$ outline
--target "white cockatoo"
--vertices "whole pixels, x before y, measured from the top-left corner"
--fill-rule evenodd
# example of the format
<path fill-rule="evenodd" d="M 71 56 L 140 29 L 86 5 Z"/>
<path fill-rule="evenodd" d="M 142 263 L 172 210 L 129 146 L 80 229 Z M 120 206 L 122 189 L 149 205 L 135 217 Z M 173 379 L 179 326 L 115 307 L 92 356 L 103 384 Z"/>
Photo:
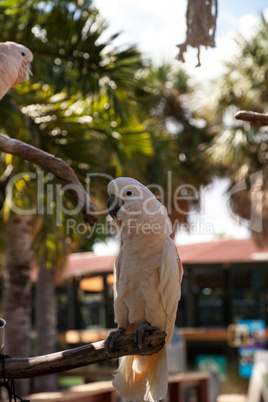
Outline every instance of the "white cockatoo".
<path fill-rule="evenodd" d="M 8 41 L 9 42 L 0 43 L 0 98 L 1 100 L 11 87 L 17 86 L 18 82 L 22 82 L 27 81 L 32 74 L 31 67 L 31 63 L 33 59 L 33 55 L 31 51 L 26 47 L 17 43 Z"/>
<path fill-rule="evenodd" d="M 109 213 L 120 227 L 122 244 L 115 265 L 115 298 L 114 303 L 115 321 L 121 331 L 134 332 L 142 324 L 149 324 L 167 333 L 165 346 L 158 353 L 151 356 L 124 356 L 114 379 L 113 384 L 119 393 L 130 401 L 158 401 L 166 396 L 168 383 L 167 348 L 172 337 L 178 304 L 181 294 L 181 284 L 183 273 L 182 265 L 174 242 L 170 237 L 172 229 L 166 208 L 160 203 L 149 189 L 134 179 L 127 177 L 121 177 L 111 181 L 108 185 L 108 191 L 109 197 L 107 205 Z"/>

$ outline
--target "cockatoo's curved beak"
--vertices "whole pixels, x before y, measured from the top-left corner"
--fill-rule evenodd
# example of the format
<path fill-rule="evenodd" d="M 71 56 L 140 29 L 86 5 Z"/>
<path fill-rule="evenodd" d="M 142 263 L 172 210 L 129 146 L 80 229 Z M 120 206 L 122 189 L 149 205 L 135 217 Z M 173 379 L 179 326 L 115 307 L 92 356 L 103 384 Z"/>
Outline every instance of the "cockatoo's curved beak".
<path fill-rule="evenodd" d="M 119 210 L 122 206 L 124 203 L 124 201 L 116 196 L 112 194 L 108 199 L 107 203 L 107 207 L 108 211 L 112 218 L 116 218 Z"/>
<path fill-rule="evenodd" d="M 29 80 L 30 76 L 32 76 L 33 75 L 32 70 L 32 66 L 30 62 L 24 62 L 21 66 L 20 70 L 19 71 L 18 82 L 24 82 Z"/>
<path fill-rule="evenodd" d="M 33 74 L 32 70 L 32 66 L 30 62 L 28 62 L 28 71 L 30 76 L 34 75 Z"/>

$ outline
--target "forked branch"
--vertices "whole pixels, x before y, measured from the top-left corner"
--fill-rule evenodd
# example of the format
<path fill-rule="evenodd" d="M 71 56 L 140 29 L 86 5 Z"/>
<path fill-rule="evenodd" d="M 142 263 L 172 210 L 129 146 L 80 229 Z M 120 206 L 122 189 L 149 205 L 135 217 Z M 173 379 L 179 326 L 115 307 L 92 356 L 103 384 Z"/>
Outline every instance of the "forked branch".
<path fill-rule="evenodd" d="M 158 352 L 165 345 L 165 333 L 151 326 L 150 330 L 145 330 L 142 346 L 142 351 L 140 352 L 134 333 L 120 335 L 115 342 L 112 351 L 106 355 L 105 350 L 105 341 L 98 342 L 67 350 L 42 356 L 23 358 L 19 358 L 5 357 L 4 364 L 5 378 L 28 378 L 61 372 L 106 360 L 116 358 L 127 355 L 151 355 Z M 0 364 L 0 378 L 3 377 L 3 365 Z"/>
<path fill-rule="evenodd" d="M 72 168 L 65 162 L 61 159 L 23 142 L 0 134 L 0 152 L 8 153 L 19 157 L 25 160 L 35 164 L 52 173 L 57 177 L 66 188 L 66 190 L 76 205 L 78 205 L 85 222 L 92 226 L 96 223 L 98 219 L 96 209 L 90 198 Z"/>

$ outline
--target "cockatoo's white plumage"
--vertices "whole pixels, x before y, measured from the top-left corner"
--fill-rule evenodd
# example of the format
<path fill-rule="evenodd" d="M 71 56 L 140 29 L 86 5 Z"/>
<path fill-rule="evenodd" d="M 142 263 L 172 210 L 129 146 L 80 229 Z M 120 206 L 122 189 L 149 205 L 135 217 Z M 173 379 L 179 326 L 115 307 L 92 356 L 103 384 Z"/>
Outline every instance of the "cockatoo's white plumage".
<path fill-rule="evenodd" d="M 22 82 L 27 81 L 32 74 L 31 69 L 31 63 L 33 59 L 33 54 L 29 49 L 22 45 L 18 44 L 14 42 L 5 42 L 0 44 L 0 100 L 7 93 L 10 88 L 16 86 L 18 82 Z"/>
<path fill-rule="evenodd" d="M 183 269 L 174 243 L 170 236 L 172 227 L 166 209 L 155 197 L 148 188 L 132 178 L 122 177 L 110 182 L 108 186 L 108 209 L 111 215 L 117 220 L 121 230 L 122 245 L 115 264 L 115 296 L 114 307 L 116 324 L 128 332 L 132 332 L 141 324 L 148 323 L 167 333 L 166 344 L 160 352 L 151 356 L 124 356 L 115 377 L 113 383 L 120 394 L 131 401 L 158 401 L 166 396 L 168 380 L 167 357 L 167 348 L 172 337 L 178 304 L 181 294 L 181 284 Z"/>

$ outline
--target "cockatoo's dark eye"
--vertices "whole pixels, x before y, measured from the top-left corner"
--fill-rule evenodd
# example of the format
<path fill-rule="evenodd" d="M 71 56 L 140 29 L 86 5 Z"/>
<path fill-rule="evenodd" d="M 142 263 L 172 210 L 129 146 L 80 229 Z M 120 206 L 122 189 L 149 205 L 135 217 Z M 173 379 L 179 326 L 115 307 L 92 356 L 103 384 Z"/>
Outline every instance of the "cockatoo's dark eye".
<path fill-rule="evenodd" d="M 131 196 L 132 195 L 132 191 L 131 190 L 127 190 L 126 193 L 127 196 Z"/>
<path fill-rule="evenodd" d="M 24 56 L 25 56 L 25 52 L 21 52 L 21 55 Z"/>

